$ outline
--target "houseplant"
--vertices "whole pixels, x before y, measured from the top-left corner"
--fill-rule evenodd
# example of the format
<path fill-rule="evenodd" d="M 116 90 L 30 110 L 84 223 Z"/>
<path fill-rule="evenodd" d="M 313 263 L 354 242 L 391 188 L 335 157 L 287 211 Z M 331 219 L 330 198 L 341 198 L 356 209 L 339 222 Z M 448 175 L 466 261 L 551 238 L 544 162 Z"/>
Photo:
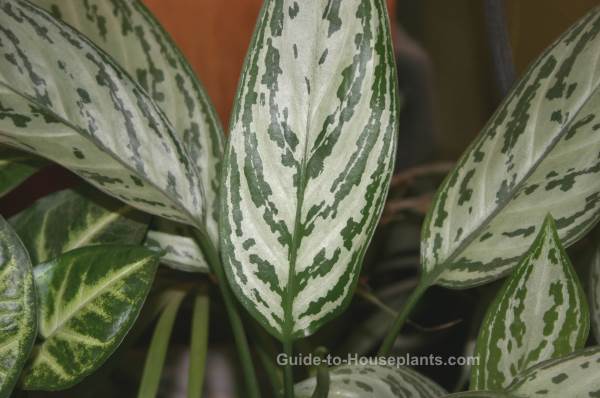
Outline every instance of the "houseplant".
<path fill-rule="evenodd" d="M 178 50 L 142 4 L 126 0 L 84 2 L 0 0 L 0 142 L 60 164 L 118 201 L 93 201 L 94 193 L 71 190 L 52 194 L 2 224 L 2 310 L 0 396 L 9 396 L 15 385 L 24 390 L 60 390 L 71 387 L 96 371 L 122 342 L 135 321 L 150 290 L 159 262 L 185 272 L 209 272 L 220 290 L 244 375 L 243 396 L 261 396 L 242 314 L 246 313 L 281 344 L 285 357 L 293 358 L 294 342 L 312 334 L 343 312 L 354 292 L 363 257 L 381 214 L 392 173 L 400 103 L 385 7 L 383 0 L 310 2 L 271 0 L 264 3 L 240 81 L 227 144 L 208 98 Z M 512 273 L 487 311 L 477 342 L 478 363 L 472 368 L 471 389 L 485 392 L 459 393 L 466 396 L 530 396 L 532 391 L 551 396 L 588 396 L 600 389 L 594 376 L 600 355 L 597 347 L 584 348 L 590 321 L 587 301 L 564 248 L 584 237 L 600 218 L 599 139 L 595 110 L 598 101 L 596 56 L 599 46 L 600 17 L 596 9 L 571 28 L 534 63 L 440 186 L 424 223 L 421 256 L 423 275 L 381 345 L 378 359 L 386 359 L 410 311 L 427 289 L 435 284 L 462 289 L 486 283 Z M 435 397 L 447 394 L 438 384 L 409 369 L 381 364 L 338 367 L 316 366 L 316 376 L 297 384 L 288 360 L 281 393 L 286 397 L 346 394 L 383 397 Z M 206 339 L 207 292 L 188 282 L 166 292 L 149 350 L 139 394 L 154 397 L 174 317 L 186 293 L 195 294 L 189 396 L 201 395 Z M 23 170 L 22 157 L 6 153 L 8 165 L 17 169 L 5 192 L 36 169 Z M 591 319 L 598 321 L 598 299 L 592 294 Z M 591 282 L 598 282 L 596 257 Z"/>

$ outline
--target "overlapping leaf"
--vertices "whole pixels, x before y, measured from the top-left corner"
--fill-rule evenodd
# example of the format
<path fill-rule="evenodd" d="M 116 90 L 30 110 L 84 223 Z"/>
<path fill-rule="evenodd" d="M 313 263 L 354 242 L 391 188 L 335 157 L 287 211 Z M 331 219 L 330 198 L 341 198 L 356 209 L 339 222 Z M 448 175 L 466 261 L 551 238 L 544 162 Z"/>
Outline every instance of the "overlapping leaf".
<path fill-rule="evenodd" d="M 235 292 L 247 309 L 275 336 L 284 339 L 307 335 L 341 311 L 350 298 L 365 250 L 376 224 L 386 195 L 395 149 L 398 104 L 395 71 L 385 6 L 382 0 L 318 1 L 269 0 L 265 2 L 245 65 L 234 110 L 223 185 L 221 244 L 226 271 Z"/>
<path fill-rule="evenodd" d="M 5 195 L 18 186 L 38 171 L 42 166 L 41 162 L 33 157 L 23 152 L 14 150 L 7 147 L 0 147 L 0 197 Z"/>
<path fill-rule="evenodd" d="M 600 246 L 595 252 L 592 259 L 592 264 L 590 270 L 589 286 L 590 304 L 590 314 L 592 330 L 597 344 L 600 344 Z"/>
<path fill-rule="evenodd" d="M 21 0 L 10 1 L 2 0 L 0 4 L 0 110 L 0 141 L 53 160 L 77 173 L 99 188 L 142 210 L 178 221 L 203 226 L 206 215 L 202 181 L 181 139 L 174 132 L 168 120 L 142 88 L 136 83 L 106 54 L 75 30 L 28 2 Z"/>
<path fill-rule="evenodd" d="M 561 244 L 552 218 L 548 216 L 535 241 L 510 278 L 505 284 L 488 310 L 479 334 L 476 353 L 479 361 L 472 369 L 471 390 L 497 390 L 508 386 L 519 373 L 541 361 L 566 355 L 584 346 L 589 329 L 589 316 L 586 299 L 575 272 Z"/>
<path fill-rule="evenodd" d="M 109 197 L 99 196 L 97 191 L 82 189 L 67 189 L 47 196 L 37 201 L 29 208 L 12 217 L 9 221 L 13 226 L 28 250 L 33 264 L 37 264 L 54 258 L 62 253 L 78 248 L 98 244 L 139 244 L 144 237 L 149 220 L 149 216 Z"/>
<path fill-rule="evenodd" d="M 175 269 L 187 272 L 209 272 L 209 266 L 205 257 L 187 226 L 157 219 L 145 238 L 144 245 L 149 248 L 163 253 L 161 262 Z"/>
<path fill-rule="evenodd" d="M 451 287 L 464 288 L 490 281 L 506 274 L 514 266 L 533 241 L 547 212 L 554 214 L 561 240 L 567 247 L 577 240 L 597 222 L 600 216 L 600 114 L 600 70 L 597 60 L 600 49 L 600 10 L 595 9 L 572 27 L 537 60 L 503 103 L 442 185 L 430 210 L 423 232 L 422 254 L 425 277 L 429 283 L 438 283 Z"/>
<path fill-rule="evenodd" d="M 32 359 L 24 373 L 23 385 L 25 389 L 59 390 L 70 387 L 95 370 L 108 358 L 121 342 L 137 317 L 152 283 L 159 257 L 150 250 L 134 246 L 104 245 L 76 249 L 35 268 L 35 278 L 39 299 L 39 332 L 42 342 L 36 348 Z"/>
<path fill-rule="evenodd" d="M 36 334 L 36 321 L 35 294 L 31 264 L 26 251 L 18 237 L 6 221 L 0 216 L 0 357 L 0 398 L 6 398 L 10 395 L 33 345 Z"/>
<path fill-rule="evenodd" d="M 548 397 L 591 398 L 600 396 L 600 379 L 598 375 L 600 371 L 600 347 L 592 347 L 564 357 L 543 362 L 529 369 L 518 377 L 508 389 L 509 393 L 525 398 L 534 397 Z"/>
<path fill-rule="evenodd" d="M 330 382 L 329 397 L 364 398 L 439 398 L 447 393 L 433 381 L 406 367 L 376 366 L 342 366 L 330 371 Z M 310 378 L 295 385 L 295 394 L 297 398 L 310 398 L 316 386 L 316 378 Z"/>
<path fill-rule="evenodd" d="M 166 32 L 146 8 L 141 1 L 123 0 L 33 0 L 34 3 L 49 11 L 56 17 L 66 22 L 78 30 L 113 57 L 146 91 L 164 112 L 190 153 L 192 160 L 201 174 L 207 206 L 210 210 L 207 220 L 207 228 L 213 240 L 217 241 L 216 202 L 219 186 L 218 173 L 223 150 L 223 133 L 211 103 L 191 68 Z"/>

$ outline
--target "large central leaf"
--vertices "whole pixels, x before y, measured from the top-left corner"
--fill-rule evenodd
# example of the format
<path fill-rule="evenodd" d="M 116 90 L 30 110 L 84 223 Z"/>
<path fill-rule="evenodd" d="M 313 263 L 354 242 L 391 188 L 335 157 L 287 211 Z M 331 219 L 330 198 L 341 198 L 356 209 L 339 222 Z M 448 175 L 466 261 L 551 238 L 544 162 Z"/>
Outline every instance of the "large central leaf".
<path fill-rule="evenodd" d="M 600 50 L 600 9 L 596 9 L 576 24 L 548 49 L 530 69 L 501 106 L 440 188 L 425 224 L 422 249 L 425 277 L 428 282 L 463 288 L 487 282 L 505 275 L 514 266 L 532 243 L 547 213 L 551 213 L 556 221 L 561 241 L 568 247 L 584 234 L 600 219 L 600 69 L 598 61 Z"/>
<path fill-rule="evenodd" d="M 143 89 L 135 82 L 108 56 L 78 32 L 40 9 L 22 0 L 0 1 L 0 141 L 46 157 L 74 171 L 101 189 L 140 209 L 178 221 L 203 226 L 206 218 L 205 202 L 201 178 L 179 136 L 174 133 L 169 121 Z"/>
<path fill-rule="evenodd" d="M 395 71 L 385 6 L 382 0 L 318 1 L 269 0 L 265 2 L 245 65 L 232 119 L 223 186 L 221 244 L 226 271 L 235 292 L 249 311 L 276 336 L 285 340 L 310 334 L 344 307 L 350 297 L 364 253 L 381 211 L 391 174 L 396 137 L 398 103 Z"/>

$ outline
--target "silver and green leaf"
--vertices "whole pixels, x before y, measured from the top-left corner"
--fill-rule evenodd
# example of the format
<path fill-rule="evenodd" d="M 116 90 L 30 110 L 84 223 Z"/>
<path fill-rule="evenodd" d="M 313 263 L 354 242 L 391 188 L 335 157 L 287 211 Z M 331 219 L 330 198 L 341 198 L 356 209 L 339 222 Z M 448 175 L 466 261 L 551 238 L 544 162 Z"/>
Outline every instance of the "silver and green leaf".
<path fill-rule="evenodd" d="M 425 281 L 429 284 L 436 283 L 455 288 L 465 288 L 491 281 L 507 274 L 516 264 L 532 243 L 547 212 L 555 217 L 560 238 L 567 247 L 583 236 L 600 219 L 600 112 L 600 71 L 597 60 L 600 49 L 600 8 L 596 8 L 568 30 L 534 63 L 508 96 L 441 186 L 431 207 L 423 231 L 422 258 Z"/>
<path fill-rule="evenodd" d="M 37 267 L 35 271 L 35 280 L 38 291 L 39 309 L 38 316 L 40 344 L 35 347 L 33 356 L 23 374 L 23 388 L 30 390 L 60 390 L 72 386 L 97 369 L 111 355 L 121 342 L 137 317 L 153 281 L 158 261 L 158 254 L 139 246 L 103 245 L 73 250 Z"/>
<path fill-rule="evenodd" d="M 189 226 L 159 219 L 155 220 L 144 241 L 144 246 L 162 253 L 161 262 L 166 265 L 174 269 L 187 272 L 194 272 L 209 273 L 209 265 L 201 249 L 198 245 L 191 231 Z"/>
<path fill-rule="evenodd" d="M 434 382 L 409 368 L 404 367 L 365 365 L 367 366 L 343 366 L 330 370 L 330 380 L 329 397 L 362 398 L 437 398 L 446 395 L 445 390 Z M 294 392 L 297 398 L 311 398 L 317 383 L 316 378 L 313 377 L 296 384 Z"/>
<path fill-rule="evenodd" d="M 521 373 L 508 389 L 508 392 L 516 396 L 525 398 L 534 397 L 557 397 L 580 398 L 591 398 L 600 396 L 600 360 L 600 347 L 592 347 L 571 354 L 562 358 L 547 360 Z"/>
<path fill-rule="evenodd" d="M 196 225 L 204 229 L 208 215 L 202 178 L 180 136 L 174 132 L 170 121 L 142 87 L 136 82 L 109 56 L 76 30 L 25 0 L 0 1 L 0 142 L 14 146 L 54 161 L 75 172 L 100 189 L 139 209 L 177 221 Z"/>
<path fill-rule="evenodd" d="M 2 146 L 0 149 L 0 197 L 4 196 L 17 187 L 26 180 L 37 172 L 43 167 L 43 163 L 40 159 L 21 151 L 15 150 L 11 148 Z M 3 111 L 0 108 L 0 113 Z"/>
<path fill-rule="evenodd" d="M 36 335 L 36 301 L 31 262 L 23 245 L 14 231 L 4 218 L 0 217 L 0 374 L 0 398 L 6 398 L 10 396 L 33 346 Z"/>
<path fill-rule="evenodd" d="M 165 114 L 190 154 L 192 161 L 201 174 L 206 203 L 208 208 L 207 229 L 215 244 L 217 240 L 217 219 L 216 215 L 219 184 L 218 174 L 223 151 L 223 137 L 222 128 L 210 101 L 194 72 L 168 34 L 141 1 L 121 0 L 33 0 L 33 3 L 49 11 L 55 16 L 74 27 L 106 52 L 141 85 Z"/>
<path fill-rule="evenodd" d="M 582 347 L 586 341 L 589 329 L 589 315 L 586 298 L 577 276 L 561 244 L 553 219 L 549 215 L 531 247 L 489 307 L 480 330 L 476 352 L 479 362 L 472 367 L 471 390 L 499 390 L 508 386 L 516 376 L 526 369 L 542 361 L 566 355 Z"/>
<path fill-rule="evenodd" d="M 9 220 L 28 250 L 32 261 L 34 265 L 54 258 L 62 253 L 81 247 L 100 244 L 140 244 L 145 236 L 150 216 L 131 207 L 104 195 L 95 190 L 81 189 L 69 189 L 53 193 L 35 202 L 32 206 L 13 216 Z"/>
<path fill-rule="evenodd" d="M 340 312 L 348 303 L 359 273 L 363 256 L 382 210 L 391 176 L 396 144 L 398 100 L 395 69 L 385 4 L 382 0 L 317 1 L 267 0 L 263 7 L 243 71 L 232 118 L 230 138 L 225 160 L 222 195 L 221 247 L 226 272 L 234 291 L 247 310 L 275 336 L 283 340 L 309 335 Z"/>

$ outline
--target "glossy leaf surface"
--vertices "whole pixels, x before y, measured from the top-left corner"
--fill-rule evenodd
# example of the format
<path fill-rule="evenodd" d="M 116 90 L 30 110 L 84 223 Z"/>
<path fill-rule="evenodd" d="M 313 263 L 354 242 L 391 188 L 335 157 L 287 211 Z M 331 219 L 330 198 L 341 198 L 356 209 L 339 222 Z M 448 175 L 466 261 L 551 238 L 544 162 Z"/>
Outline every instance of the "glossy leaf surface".
<path fill-rule="evenodd" d="M 35 349 L 32 359 L 24 373 L 23 385 L 26 390 L 60 390 L 70 387 L 97 369 L 111 355 L 121 342 L 137 317 L 153 281 L 159 258 L 153 251 L 136 246 L 105 245 L 76 249 L 35 268 L 35 280 L 39 298 L 39 334 L 42 341 Z"/>
<path fill-rule="evenodd" d="M 49 195 L 35 202 L 32 206 L 8 219 L 28 249 L 33 265 L 55 258 L 62 253 L 81 247 L 100 244 L 139 244 L 145 236 L 149 216 L 136 210 L 131 207 L 104 195 L 95 190 L 79 189 L 67 189 Z"/>

